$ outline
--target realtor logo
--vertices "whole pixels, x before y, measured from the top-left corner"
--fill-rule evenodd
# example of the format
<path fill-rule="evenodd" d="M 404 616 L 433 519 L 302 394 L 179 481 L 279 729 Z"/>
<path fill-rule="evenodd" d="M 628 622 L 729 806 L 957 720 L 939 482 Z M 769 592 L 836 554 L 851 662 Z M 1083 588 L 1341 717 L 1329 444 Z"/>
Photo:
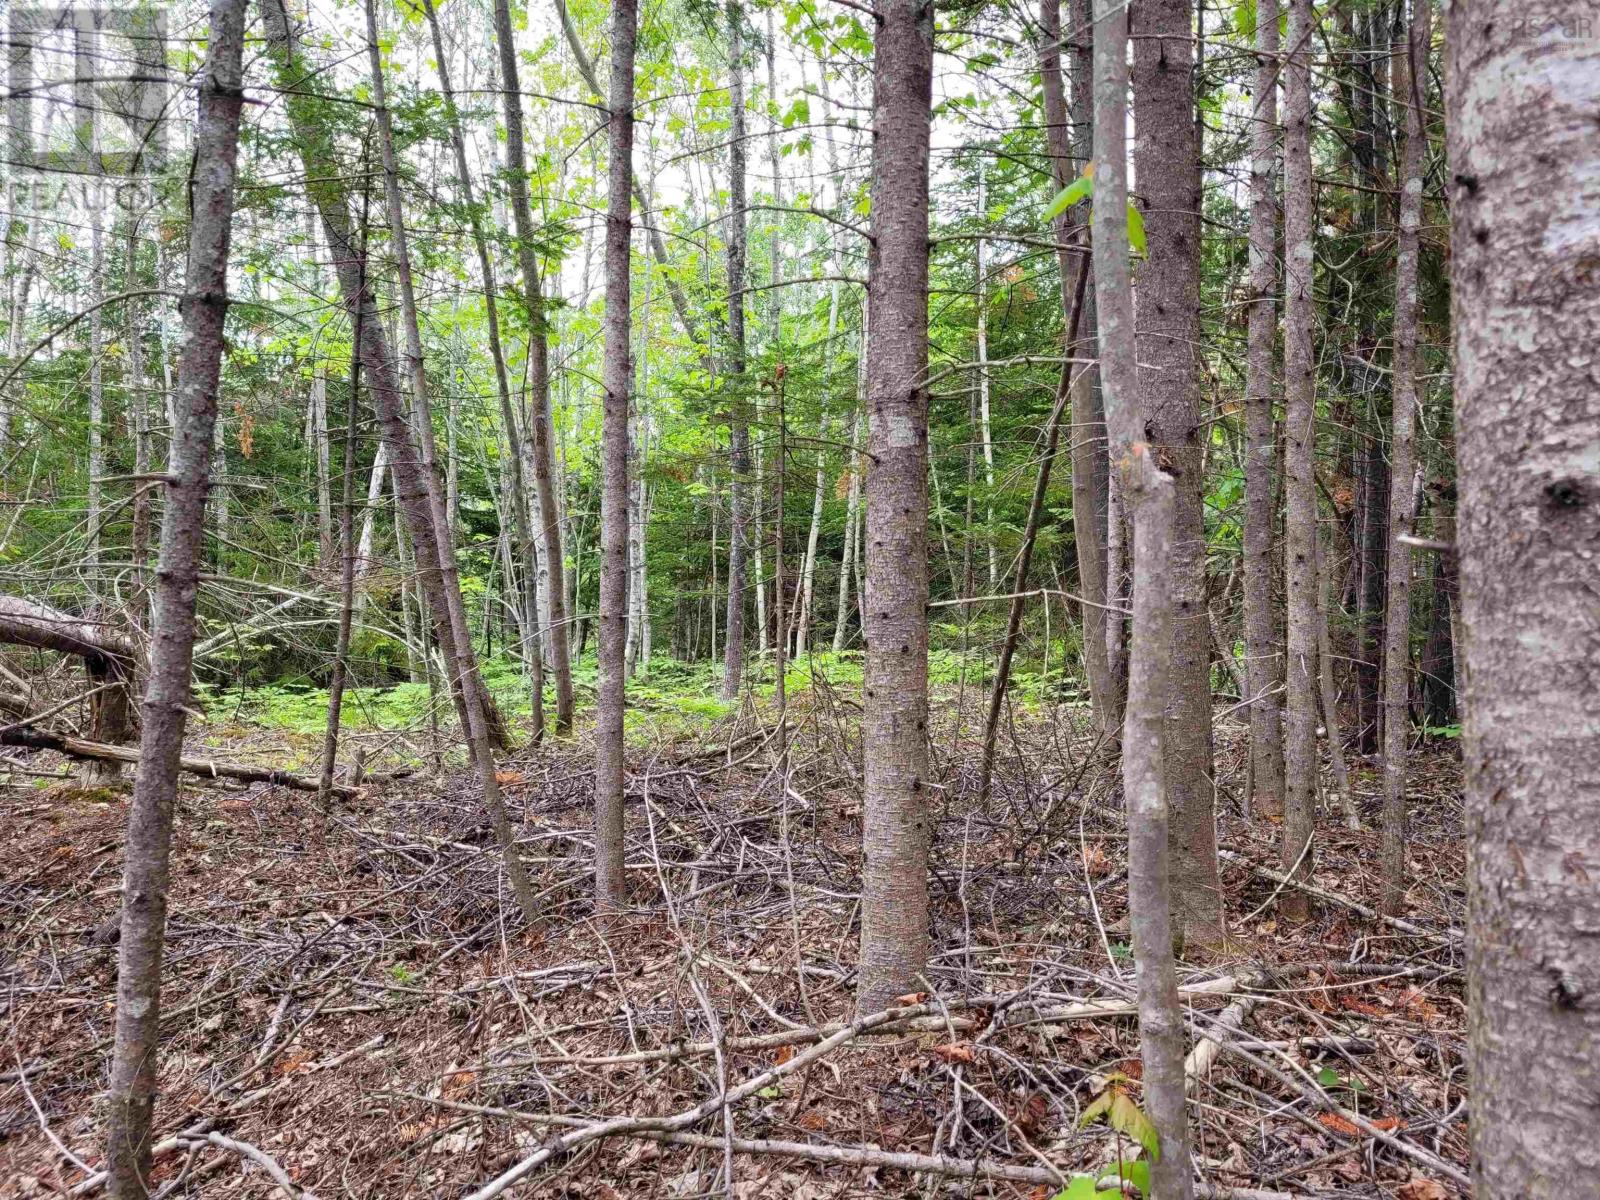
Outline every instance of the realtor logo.
<path fill-rule="evenodd" d="M 45 171 L 90 176 L 133 177 L 152 173 L 160 168 L 165 152 L 164 126 L 171 92 L 166 55 L 166 17 L 164 9 L 148 4 L 131 7 L 13 4 L 4 25 L 7 57 L 5 158 L 7 172 Z"/>

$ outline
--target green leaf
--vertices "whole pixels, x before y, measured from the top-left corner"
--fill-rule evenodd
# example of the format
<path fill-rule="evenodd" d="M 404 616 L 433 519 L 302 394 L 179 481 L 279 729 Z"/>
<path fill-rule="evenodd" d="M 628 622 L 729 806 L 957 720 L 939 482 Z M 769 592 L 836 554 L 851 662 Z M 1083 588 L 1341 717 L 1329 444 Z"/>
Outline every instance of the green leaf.
<path fill-rule="evenodd" d="M 1318 1073 L 1317 1079 L 1319 1084 L 1324 1087 L 1337 1086 L 1341 1083 L 1341 1079 L 1337 1072 L 1328 1067 L 1323 1067 Z"/>
<path fill-rule="evenodd" d="M 1123 1179 L 1134 1184 L 1143 1196 L 1148 1200 L 1151 1195 L 1150 1176 L 1150 1162 L 1146 1160 L 1137 1160 L 1123 1164 L 1121 1169 Z"/>
<path fill-rule="evenodd" d="M 1142 256 L 1147 254 L 1147 238 L 1142 215 L 1138 209 L 1130 202 L 1127 209 L 1127 223 L 1129 242 L 1134 252 Z"/>
<path fill-rule="evenodd" d="M 1090 1175 L 1073 1175 L 1066 1188 L 1056 1194 L 1053 1200 L 1094 1200 L 1096 1193 L 1096 1179 Z"/>
<path fill-rule="evenodd" d="M 1043 219 L 1047 222 L 1053 220 L 1074 205 L 1090 198 L 1093 193 L 1093 177 L 1085 174 L 1061 190 L 1045 211 Z"/>
<path fill-rule="evenodd" d="M 1152 1160 L 1158 1160 L 1160 1155 L 1158 1134 L 1152 1122 L 1133 1099 L 1120 1089 L 1112 1089 L 1107 1121 L 1115 1129 L 1134 1139 L 1141 1145 Z"/>

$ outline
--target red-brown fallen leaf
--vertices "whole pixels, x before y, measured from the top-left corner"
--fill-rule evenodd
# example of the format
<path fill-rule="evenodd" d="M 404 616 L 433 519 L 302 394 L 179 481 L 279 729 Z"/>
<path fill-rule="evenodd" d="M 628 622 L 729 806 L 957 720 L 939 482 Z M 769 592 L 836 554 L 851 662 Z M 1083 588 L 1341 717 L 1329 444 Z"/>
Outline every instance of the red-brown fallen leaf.
<path fill-rule="evenodd" d="M 1370 1016 L 1381 1017 L 1386 1015 L 1385 1010 L 1378 1006 L 1344 994 L 1341 998 L 1341 1004 L 1345 1009 Z"/>
<path fill-rule="evenodd" d="M 928 998 L 928 994 L 925 990 L 896 996 L 892 1002 L 892 1007 L 899 1007 L 919 1005 L 925 1002 Z"/>
<path fill-rule="evenodd" d="M 1029 1095 L 1014 1120 L 1018 1130 L 1025 1135 L 1031 1137 L 1039 1131 L 1048 1113 L 1048 1103 L 1042 1094 L 1035 1092 Z"/>
<path fill-rule="evenodd" d="M 1339 1114 L 1330 1112 L 1319 1113 L 1317 1119 L 1323 1126 L 1333 1131 L 1352 1137 L 1359 1136 L 1361 1132 L 1358 1127 Z"/>
<path fill-rule="evenodd" d="M 931 1053 L 945 1062 L 952 1063 L 971 1064 L 975 1062 L 975 1053 L 973 1047 L 967 1043 L 950 1043 L 933 1047 Z"/>
<path fill-rule="evenodd" d="M 778 1047 L 773 1056 L 773 1065 L 782 1065 L 791 1060 L 794 1056 L 794 1050 L 792 1046 L 787 1045 Z"/>
<path fill-rule="evenodd" d="M 525 777 L 521 772 L 510 770 L 496 771 L 496 781 L 503 786 L 517 785 L 526 782 Z"/>
<path fill-rule="evenodd" d="M 1405 1124 L 1404 1119 L 1394 1116 L 1371 1119 L 1370 1123 L 1378 1130 L 1388 1133 L 1395 1132 L 1404 1128 Z"/>
<path fill-rule="evenodd" d="M 798 1117 L 796 1122 L 800 1127 L 813 1132 L 819 1132 L 827 1128 L 828 1122 L 826 1117 L 817 1109 L 809 1109 Z"/>

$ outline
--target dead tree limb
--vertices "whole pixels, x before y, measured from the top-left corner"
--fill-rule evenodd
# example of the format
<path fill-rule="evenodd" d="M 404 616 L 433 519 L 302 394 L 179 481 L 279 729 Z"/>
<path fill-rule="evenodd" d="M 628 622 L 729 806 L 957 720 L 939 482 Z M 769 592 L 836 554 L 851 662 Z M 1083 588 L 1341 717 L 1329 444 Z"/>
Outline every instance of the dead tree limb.
<path fill-rule="evenodd" d="M 0 744 L 35 749 L 56 751 L 78 759 L 136 765 L 142 757 L 136 749 L 21 726 L 0 730 Z M 226 778 L 246 782 L 264 782 L 300 791 L 317 792 L 320 781 L 315 777 L 271 769 L 186 757 L 179 760 L 181 771 L 203 777 Z M 356 796 L 358 789 L 348 785 L 334 784 L 332 791 L 346 797 Z"/>

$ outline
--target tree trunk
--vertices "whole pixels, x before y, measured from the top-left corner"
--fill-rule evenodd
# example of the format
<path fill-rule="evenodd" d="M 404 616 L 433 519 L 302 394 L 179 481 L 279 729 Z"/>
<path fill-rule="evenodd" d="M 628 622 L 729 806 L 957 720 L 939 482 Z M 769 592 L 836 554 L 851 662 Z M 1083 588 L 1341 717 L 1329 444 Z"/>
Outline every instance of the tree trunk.
<path fill-rule="evenodd" d="M 1129 908 L 1136 966 L 1145 1109 L 1158 1134 L 1160 1154 L 1150 1162 L 1152 1193 L 1162 1200 L 1191 1200 L 1193 1189 L 1185 1101 L 1185 1032 L 1176 979 L 1169 872 L 1168 810 L 1165 744 L 1172 730 L 1167 714 L 1174 685 L 1173 618 L 1181 585 L 1171 574 L 1176 560 L 1174 483 L 1158 464 L 1155 449 L 1145 442 L 1146 416 L 1141 397 L 1128 243 L 1126 125 L 1128 10 L 1121 0 L 1096 0 L 1094 53 L 1094 134 L 1096 194 L 1093 206 L 1093 243 L 1102 374 L 1112 461 L 1132 513 L 1136 540 L 1133 631 L 1122 755 L 1122 775 L 1129 830 Z"/>
<path fill-rule="evenodd" d="M 637 0 L 614 0 L 612 11 L 612 59 L 609 98 L 608 212 L 606 221 L 602 455 L 603 471 L 601 532 L 602 550 L 599 612 L 599 688 L 596 734 L 596 907 L 603 913 L 624 907 L 624 732 L 628 514 L 628 388 L 630 379 L 631 217 L 634 110 L 634 68 L 637 33 Z"/>
<path fill-rule="evenodd" d="M 863 551 L 857 532 L 862 496 L 863 456 L 854 449 L 863 444 L 868 337 L 868 327 L 864 324 L 861 332 L 858 353 L 857 399 L 849 430 L 850 449 L 846 460 L 849 474 L 844 541 L 841 557 L 836 619 L 832 649 L 835 654 L 842 653 L 847 639 L 850 623 L 850 592 L 852 579 Z"/>
<path fill-rule="evenodd" d="M 566 620 L 561 537 L 558 516 L 550 391 L 549 330 L 536 251 L 537 232 L 531 216 L 516 48 L 508 0 L 495 0 L 494 16 L 503 84 L 503 107 L 507 130 L 507 172 L 529 323 L 529 389 L 526 428 L 531 455 L 544 558 L 535 570 L 546 577 L 546 593 L 552 629 L 550 638 L 535 637 L 535 648 L 543 642 L 555 677 L 558 735 L 570 734 L 573 716 L 571 669 L 565 637 Z M 519 447 L 513 442 L 510 452 L 519 460 L 513 483 L 519 493 L 524 492 Z M 514 509 L 520 521 L 527 523 L 525 499 L 518 497 Z M 532 560 L 533 537 L 525 528 L 518 534 L 528 539 L 524 560 Z M 508 439 L 514 435 L 508 424 Z"/>
<path fill-rule="evenodd" d="M 331 804 L 340 738 L 343 700 L 347 676 L 355 593 L 355 555 L 353 514 L 356 449 L 356 428 L 359 412 L 361 331 L 358 325 L 352 332 L 352 338 L 345 421 L 339 525 L 340 579 L 340 610 L 334 658 L 330 677 L 318 799 L 325 809 Z M 408 661 L 412 662 L 410 622 L 403 602 L 402 613 Z M 358 308 L 355 319 L 359 322 L 362 314 Z"/>
<path fill-rule="evenodd" d="M 1388 586 L 1384 662 L 1384 798 L 1382 860 L 1384 883 L 1383 911 L 1394 914 L 1403 908 L 1405 885 L 1406 787 L 1410 716 L 1411 551 L 1405 540 L 1411 535 L 1415 518 L 1413 437 L 1418 405 L 1418 264 L 1426 130 L 1424 102 L 1430 41 L 1430 0 L 1413 0 L 1403 70 L 1395 88 L 1404 113 L 1394 329 L 1390 520 L 1388 551 Z"/>
<path fill-rule="evenodd" d="M 1600 1050 L 1600 895 L 1590 878 L 1600 860 L 1600 685 L 1594 582 L 1600 543 L 1600 402 L 1591 355 L 1600 312 L 1592 265 L 1600 254 L 1600 47 L 1588 17 L 1553 1 L 1463 0 L 1450 9 L 1447 76 L 1452 275 L 1460 491 L 1459 536 L 1466 712 L 1463 752 L 1467 770 L 1469 1050 L 1475 1194 L 1483 1200 L 1553 1200 L 1589 1191 L 1600 1172 L 1600 1141 L 1593 1133 Z"/>
<path fill-rule="evenodd" d="M 1311 0 L 1290 0 L 1285 81 L 1285 353 L 1287 669 L 1285 719 L 1285 805 L 1281 853 L 1285 869 L 1295 879 L 1310 880 L 1317 787 L 1316 712 L 1318 583 L 1315 476 L 1315 363 L 1313 353 L 1313 197 L 1309 135 L 1311 107 L 1309 43 L 1313 35 Z M 1289 919 L 1304 919 L 1307 913 L 1306 894 L 1291 886 L 1280 897 L 1279 906 Z"/>
<path fill-rule="evenodd" d="M 307 177 L 307 190 L 319 211 L 351 324 L 361 330 L 359 350 L 389 455 L 398 503 L 405 517 L 424 594 L 478 774 L 484 800 L 518 905 L 530 925 L 538 917 L 532 887 L 516 847 L 514 832 L 495 777 L 493 748 L 505 735 L 478 668 L 466 623 L 434 454 L 419 345 L 409 346 L 408 358 L 423 444 L 417 447 L 396 378 L 390 342 L 383 329 L 365 270 L 366 249 L 352 237 L 347 195 L 330 131 L 319 121 L 315 98 L 296 87 L 306 69 L 295 44 L 293 27 L 281 0 L 263 0 L 262 11 L 278 84 L 289 93 L 285 106 Z M 403 240 L 394 247 L 403 283 L 408 279 Z M 393 211 L 397 196 L 390 195 L 391 225 L 400 223 Z M 385 170 L 386 181 L 396 193 L 394 171 Z"/>
<path fill-rule="evenodd" d="M 1169 575 L 1174 590 L 1165 754 L 1174 915 L 1180 939 L 1189 934 L 1210 945 L 1223 937 L 1221 889 L 1216 859 L 1210 677 L 1210 629 L 1207 599 L 1202 436 L 1211 426 L 1201 423 L 1196 348 L 1199 344 L 1200 160 L 1194 115 L 1193 0 L 1145 0 L 1140 6 L 1132 69 L 1136 138 L 1134 166 L 1147 209 L 1149 256 L 1141 267 L 1136 297 L 1140 381 L 1149 433 L 1173 482 L 1172 554 Z"/>
<path fill-rule="evenodd" d="M 193 214 L 183 308 L 184 340 L 174 405 L 176 412 L 152 619 L 153 642 L 138 766 L 125 846 L 115 1029 L 107 1111 L 106 1166 L 112 1200 L 142 1200 L 150 1193 L 150 1128 L 154 1107 L 161 1004 L 161 971 L 177 781 L 191 687 L 191 665 L 210 460 L 227 304 L 227 272 L 240 115 L 243 105 L 241 62 L 245 21 L 245 0 L 215 0 L 211 7 L 207 59 L 197 86 L 198 106 L 189 186 Z"/>
<path fill-rule="evenodd" d="M 729 0 L 726 10 L 729 40 L 729 88 L 732 128 L 729 143 L 729 207 L 727 243 L 728 326 L 729 358 L 726 394 L 728 407 L 730 462 L 728 562 L 724 666 L 720 697 L 725 703 L 737 700 L 742 685 L 744 665 L 744 619 L 749 537 L 746 490 L 750 469 L 750 447 L 744 395 L 745 347 L 746 225 L 746 134 L 743 53 L 744 12 L 740 0 Z"/>
<path fill-rule="evenodd" d="M 1284 811 L 1283 707 L 1279 692 L 1284 674 L 1282 628 L 1274 602 L 1278 561 L 1275 532 L 1277 499 L 1275 472 L 1277 434 L 1274 409 L 1278 388 L 1275 368 L 1277 327 L 1277 149 L 1279 138 L 1276 91 L 1280 74 L 1278 0 L 1256 0 L 1256 68 L 1252 114 L 1251 203 L 1249 257 L 1251 279 L 1245 395 L 1246 437 L 1246 504 L 1244 538 L 1244 634 L 1247 683 L 1244 699 L 1249 702 L 1251 811 L 1277 819 Z"/>
<path fill-rule="evenodd" d="M 105 261 L 102 216 L 103 187 L 98 180 L 83 188 L 83 199 L 89 211 L 91 246 L 90 282 L 90 303 L 92 307 L 88 322 L 88 363 L 87 498 L 87 545 L 84 563 L 89 591 L 98 592 L 104 583 L 98 576 L 103 534 L 103 478 L 106 474 L 103 369 L 105 346 L 102 302 L 104 298 Z M 110 774 L 117 772 L 113 763 Z"/>
<path fill-rule="evenodd" d="M 927 867 L 933 820 L 927 778 L 928 646 L 928 500 L 927 387 L 929 171 L 933 53 L 933 7 L 922 0 L 881 0 L 875 37 L 873 167 L 868 302 L 874 349 L 868 359 L 869 463 L 866 484 L 866 590 L 861 603 L 866 650 L 862 728 L 864 768 L 862 925 L 857 1006 L 863 1014 L 883 1009 L 895 996 L 917 989 L 928 955 Z"/>
<path fill-rule="evenodd" d="M 985 514 L 989 589 L 993 592 L 998 588 L 999 575 L 998 552 L 995 539 L 993 502 L 995 482 L 994 453 L 991 425 L 990 382 L 988 363 L 988 337 L 987 308 L 988 300 L 986 240 L 979 232 L 975 249 L 976 283 L 976 343 L 977 363 L 975 371 L 978 390 L 979 426 L 983 459 L 986 503 Z M 987 193 L 986 189 L 987 149 L 980 147 L 978 153 L 977 190 L 977 213 L 980 231 L 987 222 Z"/>

